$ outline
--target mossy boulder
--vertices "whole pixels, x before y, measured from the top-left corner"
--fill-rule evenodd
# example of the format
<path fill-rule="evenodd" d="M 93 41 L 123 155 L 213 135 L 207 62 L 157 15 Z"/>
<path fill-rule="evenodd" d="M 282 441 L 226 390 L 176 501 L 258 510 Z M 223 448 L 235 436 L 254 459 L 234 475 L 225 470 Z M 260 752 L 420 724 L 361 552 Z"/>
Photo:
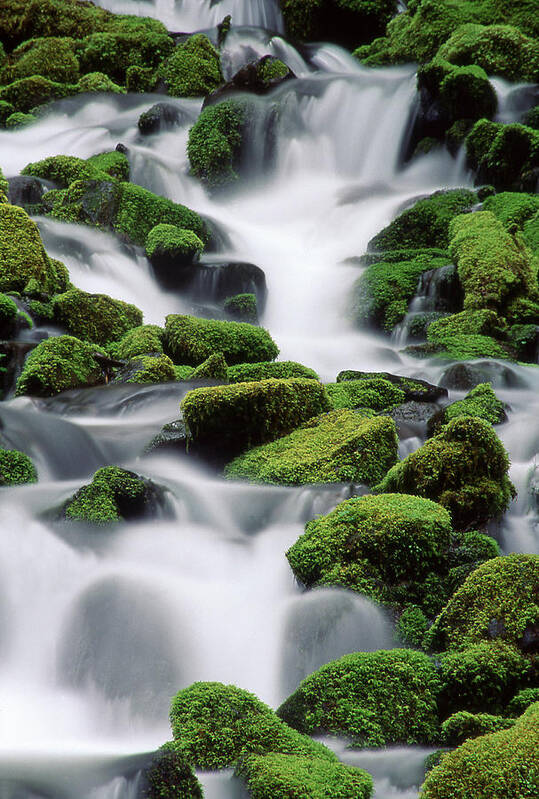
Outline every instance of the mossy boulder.
<path fill-rule="evenodd" d="M 429 633 L 429 642 L 438 649 L 461 648 L 486 640 L 502 640 L 514 645 L 524 652 L 536 652 L 539 644 L 537 633 L 539 621 L 539 555 L 512 554 L 487 561 L 474 570 L 456 592 L 436 619 Z"/>
<path fill-rule="evenodd" d="M 164 497 L 163 490 L 150 481 L 130 471 L 118 467 L 110 466 L 99 469 L 94 475 L 91 483 L 82 487 L 62 508 L 62 515 L 66 520 L 96 524 L 105 524 L 127 520 L 155 516 L 163 505 Z"/>
<path fill-rule="evenodd" d="M 156 325 L 142 325 L 131 329 L 123 335 L 119 342 L 115 342 L 108 346 L 108 350 L 112 356 L 121 359 L 129 359 L 138 356 L 153 353 L 163 353 L 163 348 L 162 341 L 164 333 L 163 329 Z"/>
<path fill-rule="evenodd" d="M 478 182 L 491 184 L 499 191 L 535 191 L 539 166 L 539 131 L 518 123 L 503 124 L 481 119 L 474 126 L 466 138 L 466 152 L 468 164 L 476 173 Z"/>
<path fill-rule="evenodd" d="M 127 90 L 116 83 L 107 75 L 101 72 L 97 71 L 83 75 L 71 93 L 102 93 L 125 94 Z"/>
<path fill-rule="evenodd" d="M 67 330 L 69 334 L 79 339 L 101 345 L 117 340 L 130 330 L 142 325 L 142 312 L 135 306 L 102 294 L 89 294 L 73 287 L 66 292 L 55 297 L 54 302 L 54 312 L 55 320 Z"/>
<path fill-rule="evenodd" d="M 438 735 L 437 699 L 440 686 L 434 663 L 425 654 L 411 650 L 396 649 L 391 651 L 361 652 L 347 655 L 324 666 L 303 680 L 297 690 L 280 706 L 277 713 L 287 724 L 306 734 L 333 734 L 347 736 L 358 747 L 380 747 L 392 744 L 432 743 Z"/>
<path fill-rule="evenodd" d="M 456 401 L 447 406 L 429 420 L 427 427 L 429 436 L 439 432 L 443 426 L 453 419 L 468 416 L 480 418 L 494 425 L 506 421 L 507 417 L 504 407 L 504 403 L 498 399 L 489 383 L 480 383 L 475 387 L 461 400 Z"/>
<path fill-rule="evenodd" d="M 449 796 L 472 796 L 476 799 L 514 799 L 520 797 L 530 799 L 539 793 L 539 773 L 534 766 L 539 742 L 539 702 L 529 708 L 510 729 L 504 730 L 467 741 L 455 750 L 443 755 L 439 764 L 429 772 L 421 790 L 420 799 L 445 799 Z"/>
<path fill-rule="evenodd" d="M 39 75 L 60 83 L 76 83 L 79 78 L 79 62 L 74 52 L 74 40 L 68 37 L 43 37 L 29 40 L 18 46 L 11 54 L 8 66 L 4 67 L 0 75 L 0 82 L 9 83 L 15 80 Z"/>
<path fill-rule="evenodd" d="M 183 756 L 170 745 L 165 744 L 155 755 L 150 765 L 144 772 L 144 776 L 147 787 L 146 792 L 147 799 L 203 799 L 203 790 L 191 766 Z"/>
<path fill-rule="evenodd" d="M 184 120 L 184 114 L 172 103 L 162 103 L 156 103 L 140 115 L 137 123 L 139 132 L 144 136 L 159 132 L 167 127 L 172 127 Z"/>
<path fill-rule="evenodd" d="M 461 529 L 480 524 L 504 513 L 514 493 L 514 489 L 507 475 L 509 462 L 505 449 L 489 423 L 475 417 L 455 418 L 437 435 L 426 441 L 424 445 L 393 467 L 379 485 L 375 487 L 376 492 L 407 493 L 435 500 L 449 511 L 455 527 Z"/>
<path fill-rule="evenodd" d="M 319 39 L 333 41 L 348 47 L 356 46 L 361 43 L 370 41 L 375 37 L 383 35 L 386 25 L 397 11 L 397 3 L 391 0 L 282 0 L 281 7 L 288 35 L 295 39 L 306 40 Z"/>
<path fill-rule="evenodd" d="M 475 310 L 468 310 L 432 321 L 427 328 L 427 344 L 408 347 L 407 351 L 413 354 L 437 355 L 441 357 L 448 357 L 455 360 L 464 360 L 482 358 L 515 359 L 517 351 L 508 339 L 508 329 L 504 318 L 499 316 L 495 311 L 485 308 Z"/>
<path fill-rule="evenodd" d="M 466 740 L 510 728 L 515 724 L 515 719 L 484 713 L 474 714 L 467 711 L 459 711 L 448 718 L 441 726 L 441 733 L 444 743 L 450 746 L 457 746 L 461 744 Z"/>
<path fill-rule="evenodd" d="M 188 392 L 182 401 L 181 408 L 188 431 L 190 450 L 211 452 L 215 457 L 220 455 L 228 460 L 249 447 L 273 440 L 289 432 L 307 420 L 328 409 L 329 403 L 323 386 L 316 381 L 295 378 L 287 380 L 270 379 L 261 381 L 201 388 Z"/>
<path fill-rule="evenodd" d="M 17 305 L 12 298 L 4 294 L 0 294 L 0 339 L 9 339 L 15 332 L 17 325 L 17 320 L 19 313 Z"/>
<path fill-rule="evenodd" d="M 343 370 L 337 375 L 336 382 L 338 383 L 346 381 L 369 381 L 375 379 L 379 379 L 390 382 L 404 393 L 404 398 L 406 401 L 429 402 L 435 402 L 439 399 L 447 396 L 447 389 L 430 383 L 421 379 L 396 375 L 386 372 L 367 372 L 356 370 Z"/>
<path fill-rule="evenodd" d="M 345 799 L 369 799 L 372 792 L 373 784 L 371 776 L 361 769 L 315 757 L 275 753 L 263 755 L 254 754 L 241 758 L 234 773 L 243 780 L 252 799 L 265 799 L 270 796 L 274 799 L 288 799 L 301 796 L 305 799 L 322 799 L 329 796 Z"/>
<path fill-rule="evenodd" d="M 228 317 L 237 321 L 241 321 L 253 324 L 258 324 L 258 311 L 256 295 L 251 293 L 243 293 L 227 298 L 224 303 L 223 307 Z"/>
<path fill-rule="evenodd" d="M 204 242 L 191 230 L 186 230 L 170 224 L 157 224 L 149 233 L 146 239 L 145 250 L 147 256 L 151 263 L 160 282 L 169 287 L 173 287 L 179 284 L 181 280 L 178 274 L 179 270 L 196 262 L 204 248 Z"/>
<path fill-rule="evenodd" d="M 33 463 L 27 455 L 17 450 L 12 450 L 0 449 L 0 486 L 9 486 L 37 482 L 37 472 Z"/>
<path fill-rule="evenodd" d="M 125 383 L 150 384 L 172 382 L 176 381 L 176 375 L 174 365 L 170 358 L 163 354 L 141 355 L 130 360 L 114 374 L 114 383 Z"/>
<path fill-rule="evenodd" d="M 267 445 L 255 448 L 238 457 L 225 467 L 225 476 L 234 479 L 245 479 L 257 483 L 273 483 L 287 485 L 300 485 L 316 483 L 350 482 L 368 484 L 375 484 L 396 461 L 398 445 L 394 421 L 388 417 L 367 418 L 351 410 L 340 410 L 317 416 L 291 433 Z"/>
<path fill-rule="evenodd" d="M 26 113 L 37 107 L 45 104 L 52 100 L 60 99 L 77 93 L 78 89 L 76 85 L 65 84 L 57 82 L 41 76 L 33 76 L 16 80 L 4 86 L 0 86 L 0 100 L 12 104 L 18 112 Z"/>
<path fill-rule="evenodd" d="M 102 72 L 118 83 L 125 85 L 129 71 L 146 69 L 153 72 L 173 50 L 173 40 L 165 31 L 140 27 L 131 31 L 126 25 L 123 30 L 95 32 L 78 42 L 76 47 L 82 72 L 89 73 Z"/>
<path fill-rule="evenodd" d="M 8 117 L 4 126 L 8 129 L 25 127 L 37 121 L 37 118 L 34 114 L 18 112 L 15 112 Z"/>
<path fill-rule="evenodd" d="M 69 389 L 96 385 L 105 382 L 107 374 L 100 359 L 102 354 L 97 347 L 70 336 L 58 336 L 41 341 L 29 354 L 25 361 L 22 372 L 17 381 L 16 394 L 21 395 L 51 396 Z"/>
<path fill-rule="evenodd" d="M 209 190 L 215 190 L 234 183 L 239 179 L 238 174 L 247 108 L 244 102 L 228 100 L 204 109 L 189 133 L 188 154 L 192 172 Z"/>
<path fill-rule="evenodd" d="M 74 156 L 56 155 L 44 159 L 40 161 L 27 164 L 20 174 L 37 177 L 51 181 L 61 188 L 67 188 L 73 181 L 105 178 L 104 170 L 90 159 L 86 160 Z M 125 161 L 128 166 L 127 158 L 118 152 L 120 160 Z"/>
<path fill-rule="evenodd" d="M 356 409 L 365 408 L 377 411 L 386 411 L 396 405 L 403 403 L 405 399 L 404 391 L 391 382 L 381 378 L 367 378 L 362 380 L 348 380 L 326 385 L 326 390 L 333 408 L 337 410 L 344 408 Z"/>
<path fill-rule="evenodd" d="M 278 349 L 268 332 L 261 328 L 246 323 L 236 322 L 209 320 L 186 315 L 170 315 L 166 317 L 165 334 L 165 343 L 167 351 L 176 363 L 197 366 L 216 352 L 221 352 L 229 365 L 268 360 L 272 360 L 278 356 Z"/>
<path fill-rule="evenodd" d="M 219 54 L 205 34 L 195 34 L 176 46 L 172 54 L 162 66 L 160 71 L 170 95 L 175 96 L 194 96 L 207 95 L 223 82 Z"/>
<path fill-rule="evenodd" d="M 227 374 L 228 369 L 226 361 L 222 353 L 218 352 L 211 355 L 204 361 L 196 367 L 195 367 L 190 376 L 190 380 L 203 379 L 209 379 L 218 380 L 225 383 L 229 382 Z"/>
<path fill-rule="evenodd" d="M 300 378 L 319 380 L 319 376 L 311 369 L 299 363 L 290 361 L 285 361 L 273 362 L 269 361 L 267 362 L 236 364 L 238 365 L 228 367 L 227 376 L 230 383 L 248 382 L 273 378 L 279 379 Z"/>
<path fill-rule="evenodd" d="M 117 150 L 112 151 L 105 151 L 92 156 L 88 158 L 86 163 L 98 171 L 122 181 L 129 181 L 130 175 L 130 166 L 129 161 L 125 153 Z"/>
<path fill-rule="evenodd" d="M 175 749 L 197 768 L 208 769 L 219 769 L 234 765 L 240 757 L 253 753 L 259 754 L 276 753 L 322 758 L 337 763 L 336 757 L 322 745 L 290 728 L 277 717 L 275 713 L 252 694 L 235 686 L 212 682 L 198 682 L 176 694 L 172 701 L 170 715 Z"/>

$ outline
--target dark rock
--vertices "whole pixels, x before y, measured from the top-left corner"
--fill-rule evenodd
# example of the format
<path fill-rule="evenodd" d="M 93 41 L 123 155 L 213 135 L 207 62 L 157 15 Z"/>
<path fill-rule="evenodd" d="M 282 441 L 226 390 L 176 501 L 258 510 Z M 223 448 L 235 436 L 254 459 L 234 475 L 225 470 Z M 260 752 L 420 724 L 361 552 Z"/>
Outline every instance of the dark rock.
<path fill-rule="evenodd" d="M 146 135 L 156 133 L 167 127 L 171 127 L 187 123 L 190 119 L 189 115 L 174 105 L 165 102 L 155 104 L 149 109 L 141 114 L 138 121 L 138 127 L 141 134 Z"/>
<path fill-rule="evenodd" d="M 496 619 L 490 619 L 488 626 L 488 635 L 490 639 L 495 639 L 504 635 L 506 630 L 504 622 Z"/>
<path fill-rule="evenodd" d="M 127 146 L 120 142 L 116 145 L 115 150 L 116 151 L 123 154 L 127 156 L 129 152 L 129 150 Z"/>
<path fill-rule="evenodd" d="M 461 363 L 456 363 L 446 369 L 440 380 L 440 385 L 450 390 L 467 391 L 481 383 L 490 382 L 493 388 L 523 388 L 527 384 L 511 367 L 492 361 L 485 361 L 477 364 Z"/>
<path fill-rule="evenodd" d="M 424 298 L 424 311 L 458 312 L 462 308 L 464 297 L 464 292 L 459 280 L 457 268 L 453 264 L 448 265 L 424 272 L 419 279 L 417 296 Z"/>
<path fill-rule="evenodd" d="M 161 430 L 146 447 L 145 452 L 150 453 L 159 450 L 165 450 L 186 453 L 187 437 L 186 427 L 183 420 L 179 419 L 165 424 Z"/>
<path fill-rule="evenodd" d="M 367 372 L 351 370 L 344 370 L 339 373 L 337 377 L 337 382 L 341 382 L 347 380 L 356 380 L 377 378 L 381 378 L 387 380 L 397 386 L 404 391 L 406 400 L 421 403 L 432 403 L 448 395 L 447 389 L 430 383 L 418 378 L 411 378 L 395 375 L 385 372 Z"/>
<path fill-rule="evenodd" d="M 241 294 L 255 294 L 259 311 L 263 311 L 265 305 L 267 293 L 266 281 L 264 272 L 256 265 L 244 262 L 215 262 L 209 263 L 201 262 L 195 266 L 183 268 L 180 277 L 182 286 L 191 296 L 195 302 L 207 302 L 220 303 L 229 297 Z"/>
<path fill-rule="evenodd" d="M 399 405 L 387 413 L 394 419 L 397 424 L 401 422 L 411 423 L 426 423 L 436 414 L 440 411 L 440 406 L 432 402 L 421 402 L 412 400 Z"/>
<path fill-rule="evenodd" d="M 237 92 L 247 92 L 259 95 L 264 95 L 280 84 L 296 77 L 290 69 L 283 75 L 267 76 L 272 66 L 280 61 L 267 54 L 258 60 L 247 64 L 237 71 L 228 82 L 214 91 L 205 99 L 203 107 L 220 102 L 230 95 Z"/>
<path fill-rule="evenodd" d="M 520 648 L 525 652 L 529 654 L 535 654 L 539 653 L 539 623 L 527 625 L 522 638 L 519 644 Z"/>
<path fill-rule="evenodd" d="M 38 178 L 26 176 L 15 176 L 8 179 L 9 188 L 8 189 L 8 200 L 13 205 L 25 207 L 39 204 L 45 191 L 43 184 Z"/>

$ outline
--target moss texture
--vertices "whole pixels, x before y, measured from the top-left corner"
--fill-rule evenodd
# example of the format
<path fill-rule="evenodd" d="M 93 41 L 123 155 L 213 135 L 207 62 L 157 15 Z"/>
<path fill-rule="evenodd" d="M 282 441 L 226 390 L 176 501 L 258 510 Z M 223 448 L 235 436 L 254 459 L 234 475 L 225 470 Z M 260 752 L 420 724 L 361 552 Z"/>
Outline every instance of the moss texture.
<path fill-rule="evenodd" d="M 257 300 L 255 295 L 251 293 L 243 293 L 227 298 L 224 303 L 223 307 L 228 316 L 236 320 L 256 324 L 258 321 L 258 315 Z"/>
<path fill-rule="evenodd" d="M 168 93 L 173 96 L 195 96 L 206 95 L 217 88 L 223 81 L 219 55 L 207 36 L 203 34 L 195 34 L 182 43 L 177 45 L 169 59 L 165 62 L 161 69 L 161 74 L 167 86 Z"/>
<path fill-rule="evenodd" d="M 204 242 L 193 232 L 168 224 L 157 224 L 148 234 L 145 244 L 145 252 L 150 261 L 166 259 L 189 264 L 196 260 L 204 248 Z"/>
<path fill-rule="evenodd" d="M 452 403 L 429 420 L 428 427 L 429 434 L 438 433 L 445 424 L 456 418 L 467 417 L 475 417 L 483 419 L 493 425 L 503 422 L 507 418 L 504 408 L 504 404 L 495 395 L 490 383 L 481 383 L 472 389 L 463 399 Z"/>
<path fill-rule="evenodd" d="M 37 482 L 37 472 L 34 465 L 29 457 L 25 454 L 16 450 L 12 450 L 0 449 L 0 486 L 9 486 Z"/>
<path fill-rule="evenodd" d="M 242 139 L 242 135 L 246 112 L 244 103 L 237 101 L 225 101 L 205 109 L 189 132 L 188 153 L 192 173 L 208 188 L 214 190 L 234 183 L 238 178 L 238 171 Z"/>
<path fill-rule="evenodd" d="M 95 385 L 105 382 L 105 374 L 95 356 L 100 349 L 70 336 L 57 336 L 43 341 L 28 354 L 22 372 L 17 381 L 16 390 L 17 395 L 29 394 L 39 396 L 51 396 L 69 389 Z"/>
<path fill-rule="evenodd" d="M 227 363 L 222 353 L 214 353 L 193 370 L 190 379 L 213 379 L 226 383 L 228 382 L 227 371 Z"/>
<path fill-rule="evenodd" d="M 238 364 L 234 366 L 230 366 L 227 371 L 228 381 L 232 383 L 247 382 L 261 380 L 271 378 L 281 379 L 296 378 L 304 378 L 318 380 L 319 378 L 315 371 L 297 362 L 287 361 L 279 362 L 267 362 Z"/>
<path fill-rule="evenodd" d="M 183 756 L 169 745 L 165 745 L 154 757 L 150 766 L 145 772 L 147 787 L 146 796 L 150 799 L 203 799 L 203 790 L 191 767 Z"/>
<path fill-rule="evenodd" d="M 135 306 L 102 294 L 90 294 L 74 288 L 55 297 L 54 304 L 55 320 L 67 329 L 68 333 L 82 340 L 100 345 L 104 345 L 120 338 L 130 330 L 142 325 L 142 312 Z"/>
<path fill-rule="evenodd" d="M 469 166 L 476 172 L 478 181 L 491 184 L 499 191 L 509 190 L 514 191 L 535 191 L 536 181 L 535 171 L 539 165 L 539 131 L 518 123 L 502 124 L 483 119 L 476 122 L 466 139 L 466 153 Z"/>
<path fill-rule="evenodd" d="M 163 353 L 162 341 L 164 333 L 163 329 L 156 325 L 142 325 L 134 328 L 125 333 L 119 342 L 112 343 L 108 348 L 109 352 L 115 357 L 122 359 L 129 359 L 140 355 L 144 355 L 152 353 Z"/>
<path fill-rule="evenodd" d="M 174 365 L 170 358 L 162 353 L 155 355 L 146 355 L 140 356 L 128 362 L 125 369 L 129 376 L 125 380 L 126 383 L 150 384 L 172 382 L 176 380 L 176 375 Z M 119 376 L 121 376 L 123 370 L 120 370 Z"/>
<path fill-rule="evenodd" d="M 291 434 L 269 444 L 251 450 L 232 461 L 225 467 L 225 476 L 234 479 L 246 479 L 252 482 L 291 485 L 301 485 L 313 483 L 351 482 L 369 484 L 375 484 L 396 461 L 398 444 L 394 422 L 388 417 L 366 418 L 350 410 L 339 410 L 316 417 Z"/>
<path fill-rule="evenodd" d="M 442 738 L 447 745 L 453 746 L 457 746 L 461 744 L 466 740 L 510 728 L 514 725 L 516 719 L 512 719 L 485 713 L 473 714 L 467 711 L 459 711 L 451 716 L 442 724 L 441 728 Z"/>
<path fill-rule="evenodd" d="M 91 483 L 79 489 L 76 493 L 65 505 L 63 509 L 63 514 L 67 520 L 86 522 L 96 524 L 106 524 L 145 515 L 154 498 L 155 488 L 153 484 L 134 473 L 121 468 L 112 466 L 99 469 L 94 475 Z"/>
<path fill-rule="evenodd" d="M 332 384 L 326 384 L 326 390 L 334 409 L 348 408 L 353 409 L 366 408 L 378 411 L 384 411 L 404 402 L 406 394 L 399 387 L 386 380 L 378 378 L 366 379 L 360 380 L 353 380 L 343 381 Z"/>

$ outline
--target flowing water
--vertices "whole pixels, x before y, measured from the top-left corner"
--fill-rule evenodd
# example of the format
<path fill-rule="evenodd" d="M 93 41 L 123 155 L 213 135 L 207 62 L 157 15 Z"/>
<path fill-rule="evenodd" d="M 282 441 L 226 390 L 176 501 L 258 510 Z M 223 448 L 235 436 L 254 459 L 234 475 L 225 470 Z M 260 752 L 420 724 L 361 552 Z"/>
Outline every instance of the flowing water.
<path fill-rule="evenodd" d="M 140 793 L 140 770 L 150 753 L 170 737 L 166 710 L 172 693 L 196 680 L 216 680 L 245 687 L 276 708 L 306 674 L 344 653 L 396 646 L 388 617 L 368 600 L 337 588 L 301 593 L 283 556 L 308 521 L 350 495 L 350 487 L 300 488 L 257 487 L 225 482 L 185 458 L 143 453 L 163 424 L 178 417 L 178 405 L 188 384 L 145 387 L 108 387 L 74 392 L 46 401 L 12 398 L 0 406 L 0 443 L 29 453 L 39 469 L 39 484 L 3 490 L 0 512 L 0 799 L 135 799 Z M 248 152 L 249 178 L 233 196 L 212 200 L 189 175 L 185 149 L 188 130 L 200 109 L 200 101 L 165 98 L 183 111 L 184 125 L 143 139 L 136 128 L 140 113 L 162 98 L 154 95 L 76 97 L 55 104 L 52 112 L 31 128 L 0 133 L 1 162 L 7 175 L 15 175 L 30 161 L 61 153 L 86 157 L 123 143 L 128 149 L 133 181 L 193 208 L 211 219 L 222 234 L 215 259 L 252 262 L 265 271 L 269 295 L 262 321 L 279 344 L 282 359 L 297 360 L 316 369 L 329 382 L 342 369 L 386 370 L 439 382 L 446 364 L 413 360 L 398 350 L 402 343 L 355 330 L 346 313 L 350 289 L 361 270 L 354 258 L 364 252 L 369 239 L 412 199 L 443 187 L 472 185 L 462 160 L 437 151 L 405 165 L 401 161 L 416 106 L 414 68 L 366 70 L 336 45 L 312 45 L 299 52 L 282 38 L 282 21 L 276 0 L 143 0 L 101 0 L 110 10 L 156 16 L 175 32 L 210 28 L 230 12 L 234 24 L 222 57 L 227 74 L 266 52 L 282 57 L 298 76 L 259 102 L 258 123 Z M 120 244 L 111 234 L 37 218 L 48 253 L 65 261 L 76 286 L 132 302 L 143 310 L 146 323 L 163 324 L 165 314 L 192 310 L 191 300 L 159 288 L 141 251 Z M 539 552 L 538 506 L 529 490 L 535 483 L 539 371 L 534 367 L 492 365 L 488 378 L 509 407 L 509 421 L 498 430 L 512 458 L 512 477 L 520 493 L 502 524 L 492 529 L 505 551 Z M 160 519 L 96 533 L 43 520 L 43 512 L 59 505 L 104 464 L 126 465 L 165 486 L 167 500 Z M 409 799 L 416 797 L 426 751 L 414 749 L 353 753 L 332 741 L 343 760 L 363 766 L 374 775 L 379 797 Z M 208 799 L 240 797 L 242 791 L 229 772 L 202 775 Z M 522 92 L 498 80 L 501 117 L 513 118 L 520 108 Z M 279 106 L 269 161 L 266 122 L 273 106 Z M 421 439 L 411 433 L 401 443 L 401 455 L 418 447 Z"/>

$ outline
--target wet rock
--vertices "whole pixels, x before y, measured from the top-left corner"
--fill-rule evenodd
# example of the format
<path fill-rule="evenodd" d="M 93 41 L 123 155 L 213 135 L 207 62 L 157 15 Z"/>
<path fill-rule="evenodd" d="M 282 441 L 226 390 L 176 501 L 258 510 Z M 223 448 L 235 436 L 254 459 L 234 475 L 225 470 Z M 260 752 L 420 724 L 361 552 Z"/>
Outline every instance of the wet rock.
<path fill-rule="evenodd" d="M 399 423 L 419 423 L 423 424 L 428 422 L 434 415 L 440 411 L 440 405 L 430 402 L 420 402 L 415 400 L 411 400 L 400 405 L 388 412 L 388 413 L 395 421 L 399 426 Z"/>
<path fill-rule="evenodd" d="M 258 60 L 247 64 L 235 73 L 229 81 L 210 94 L 206 99 L 203 107 L 219 102 L 234 92 L 248 92 L 258 95 L 264 95 L 280 84 L 297 76 L 280 60 L 270 55 L 266 55 Z"/>
<path fill-rule="evenodd" d="M 463 363 L 456 363 L 446 369 L 440 380 L 440 386 L 450 390 L 467 391 L 481 383 L 490 382 L 494 388 L 522 388 L 526 385 L 524 380 L 509 366 L 492 361 L 485 361 L 477 364 Z"/>
<path fill-rule="evenodd" d="M 187 433 L 185 424 L 181 418 L 164 425 L 161 430 L 146 447 L 145 452 L 150 453 L 160 450 L 166 450 L 185 453 L 187 444 Z"/>
<path fill-rule="evenodd" d="M 256 265 L 245 262 L 214 262 L 208 263 L 202 262 L 194 266 L 181 269 L 181 278 L 183 285 L 195 301 L 221 303 L 229 297 L 241 294 L 251 294 L 255 295 L 259 312 L 262 312 L 266 301 L 267 291 L 265 273 Z"/>
<path fill-rule="evenodd" d="M 24 207 L 29 206 L 34 206 L 39 204 L 44 193 L 45 189 L 42 183 L 38 178 L 26 176 L 16 176 L 8 179 L 9 188 L 8 191 L 8 199 L 10 204 Z"/>
<path fill-rule="evenodd" d="M 138 127 L 141 134 L 146 135 L 157 133 L 164 129 L 179 125 L 185 124 L 190 121 L 189 115 L 184 111 L 172 104 L 163 102 L 155 104 L 149 109 L 141 114 L 138 121 Z"/>

